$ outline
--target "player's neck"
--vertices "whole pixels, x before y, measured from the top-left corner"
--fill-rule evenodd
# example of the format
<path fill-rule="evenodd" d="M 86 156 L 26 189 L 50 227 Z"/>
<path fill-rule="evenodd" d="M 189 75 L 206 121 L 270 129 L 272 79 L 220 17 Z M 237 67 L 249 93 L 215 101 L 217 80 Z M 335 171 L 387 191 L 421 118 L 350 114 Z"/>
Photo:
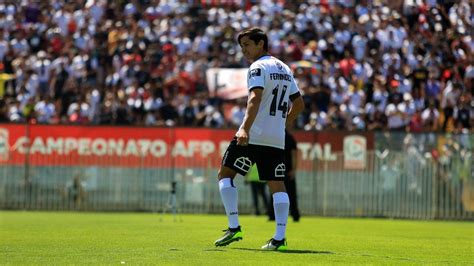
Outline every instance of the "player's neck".
<path fill-rule="evenodd" d="M 262 58 L 263 57 L 268 56 L 270 55 L 266 52 L 264 52 L 262 53 L 257 56 L 256 56 L 255 60 L 252 61 L 254 62 Z"/>

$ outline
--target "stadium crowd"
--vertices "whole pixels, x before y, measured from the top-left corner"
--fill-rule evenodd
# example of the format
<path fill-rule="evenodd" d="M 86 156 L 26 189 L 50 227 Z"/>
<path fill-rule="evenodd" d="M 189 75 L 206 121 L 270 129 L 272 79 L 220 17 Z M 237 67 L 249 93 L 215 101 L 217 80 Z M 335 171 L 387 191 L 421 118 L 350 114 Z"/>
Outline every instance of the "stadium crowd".
<path fill-rule="evenodd" d="M 271 54 L 291 64 L 305 99 L 306 109 L 297 121 L 296 127 L 305 130 L 340 129 L 353 130 L 389 130 L 471 132 L 474 115 L 474 65 L 473 16 L 469 1 L 403 0 L 383 1 L 371 0 L 245 1 L 189 0 L 171 1 L 147 0 L 125 1 L 99 0 L 74 1 L 60 0 L 39 1 L 31 0 L 4 0 L 0 7 L 0 122 L 18 122 L 117 125 L 236 127 L 243 120 L 245 100 L 225 101 L 209 94 L 206 82 L 206 70 L 211 67 L 236 68 L 248 67 L 235 40 L 238 31 L 250 26 L 259 26 L 268 31 Z"/>

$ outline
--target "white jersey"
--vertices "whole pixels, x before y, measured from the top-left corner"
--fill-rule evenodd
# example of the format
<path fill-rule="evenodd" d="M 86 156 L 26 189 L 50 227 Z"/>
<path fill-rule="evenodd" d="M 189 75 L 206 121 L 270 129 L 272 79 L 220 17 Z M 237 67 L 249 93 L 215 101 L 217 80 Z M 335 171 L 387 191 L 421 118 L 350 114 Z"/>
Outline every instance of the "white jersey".
<path fill-rule="evenodd" d="M 263 88 L 262 98 L 256 118 L 250 129 L 249 136 L 249 144 L 268 146 L 284 149 L 285 143 L 285 127 L 287 114 L 289 107 L 289 100 L 300 95 L 299 90 L 293 76 L 292 72 L 288 66 L 281 61 L 274 57 L 266 55 L 261 57 L 250 66 L 248 73 L 248 85 L 249 91 L 258 87 Z"/>

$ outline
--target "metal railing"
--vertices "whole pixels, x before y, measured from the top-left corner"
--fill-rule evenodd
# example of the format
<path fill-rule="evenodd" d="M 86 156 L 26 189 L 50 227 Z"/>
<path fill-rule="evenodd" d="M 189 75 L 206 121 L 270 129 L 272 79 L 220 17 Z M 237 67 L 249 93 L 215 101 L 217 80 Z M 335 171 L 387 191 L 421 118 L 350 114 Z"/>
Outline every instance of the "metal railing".
<path fill-rule="evenodd" d="M 344 155 L 337 152 L 335 160 L 330 161 L 316 160 L 308 163 L 299 170 L 297 176 L 297 183 L 299 207 L 303 215 L 343 216 L 354 217 L 380 217 L 426 219 L 474 219 L 474 192 L 473 159 L 470 153 L 439 159 L 434 158 L 428 154 L 421 154 L 415 151 L 367 152 L 365 170 L 349 170 L 344 168 Z M 168 207 L 172 180 L 177 182 L 176 196 L 178 211 L 189 213 L 223 213 L 223 208 L 221 203 L 216 181 L 217 171 L 211 162 L 214 158 L 210 157 L 208 162 L 200 168 L 161 168 L 139 167 L 133 168 L 110 166 L 93 166 L 85 157 L 79 166 L 58 166 L 52 161 L 47 164 L 2 165 L 0 172 L 0 209 L 53 210 L 113 211 L 145 211 L 160 212 Z M 239 189 L 239 208 L 241 213 L 251 213 L 253 209 L 250 187 L 244 183 L 244 178 L 236 178 L 235 184 Z M 186 165 L 187 161 L 180 161 L 181 166 Z"/>
<path fill-rule="evenodd" d="M 422 157 L 418 154 L 391 152 L 383 156 L 371 151 L 367 156 L 368 166 L 366 170 L 351 171 L 342 169 L 343 155 L 338 153 L 336 162 L 317 162 L 317 168 L 324 170 L 314 173 L 314 182 L 313 193 L 317 196 L 313 203 L 313 213 L 322 215 L 339 216 L 385 217 L 398 218 L 429 219 L 474 219 L 472 204 L 474 199 L 474 179 L 472 175 L 472 159 L 456 156 L 449 158 L 449 163 L 437 161 L 430 156 Z"/>

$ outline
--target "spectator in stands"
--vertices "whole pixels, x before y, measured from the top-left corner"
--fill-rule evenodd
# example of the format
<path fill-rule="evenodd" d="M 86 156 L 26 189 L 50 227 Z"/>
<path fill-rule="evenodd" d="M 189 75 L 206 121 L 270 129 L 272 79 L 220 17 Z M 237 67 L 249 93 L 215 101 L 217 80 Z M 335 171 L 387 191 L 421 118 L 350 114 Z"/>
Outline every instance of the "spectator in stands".
<path fill-rule="evenodd" d="M 89 107 L 88 116 L 80 123 L 97 124 L 139 124 L 160 125 L 162 120 L 169 126 L 187 125 L 224 127 L 232 124 L 231 120 L 223 122 L 222 99 L 199 100 L 199 109 L 188 100 L 175 101 L 183 96 L 191 97 L 207 91 L 206 70 L 211 67 L 246 67 L 242 55 L 232 38 L 240 29 L 253 25 L 268 29 L 272 54 L 286 61 L 306 60 L 314 66 L 303 71 L 295 69 L 294 73 L 305 96 L 306 109 L 296 126 L 310 131 L 334 128 L 349 130 L 364 127 L 368 129 L 403 128 L 418 114 L 412 109 L 421 110 L 422 121 L 430 121 L 429 129 L 433 130 L 434 121 L 425 115 L 438 113 L 440 126 L 436 130 L 451 131 L 457 129 L 461 119 L 464 127 L 473 120 L 472 112 L 468 118 L 457 104 L 460 98 L 468 99 L 463 108 L 472 109 L 473 81 L 472 6 L 468 0 L 454 1 L 352 1 L 341 3 L 334 1 L 317 2 L 285 1 L 272 1 L 212 4 L 195 1 L 179 3 L 141 1 L 130 3 L 100 0 L 93 0 L 83 3 L 60 0 L 56 1 L 34 2 L 26 5 L 21 1 L 10 1 L 0 4 L 0 98 L 4 99 L 3 117 L 15 122 L 25 121 L 24 107 L 33 108 L 50 95 L 57 118 L 44 120 L 44 113 L 27 112 L 45 123 L 71 123 L 67 110 L 80 96 Z M 214 119 L 208 116 L 206 124 L 205 106 L 212 101 Z M 436 100 L 434 109 L 426 108 L 431 99 Z"/>
<path fill-rule="evenodd" d="M 441 108 L 443 109 L 444 119 L 442 126 L 442 130 L 446 131 L 449 122 L 453 123 L 453 119 L 455 108 L 458 105 L 462 90 L 460 84 L 457 83 L 453 84 L 452 82 L 448 82 L 448 83 L 445 88 L 442 95 Z"/>
<path fill-rule="evenodd" d="M 6 83 L 14 78 L 14 75 L 6 73 L 4 73 L 4 64 L 2 63 L 0 63 L 0 99 L 3 99 L 5 95 L 6 91 Z"/>
<path fill-rule="evenodd" d="M 41 97 L 43 99 L 36 103 L 35 107 L 34 108 L 36 114 L 37 122 L 40 123 L 46 124 L 53 123 L 53 119 L 56 115 L 56 106 L 51 101 L 50 96 L 46 96 Z"/>
<path fill-rule="evenodd" d="M 460 101 L 460 105 L 456 106 L 454 114 L 455 123 L 455 127 L 458 133 L 463 132 L 465 132 L 471 130 L 471 123 L 473 110 L 472 105 L 470 106 L 467 98 L 463 97 Z"/>
<path fill-rule="evenodd" d="M 424 128 L 430 131 L 436 131 L 438 128 L 439 119 L 440 115 L 435 105 L 435 100 L 433 99 L 429 99 L 428 106 L 422 113 L 422 117 Z"/>

